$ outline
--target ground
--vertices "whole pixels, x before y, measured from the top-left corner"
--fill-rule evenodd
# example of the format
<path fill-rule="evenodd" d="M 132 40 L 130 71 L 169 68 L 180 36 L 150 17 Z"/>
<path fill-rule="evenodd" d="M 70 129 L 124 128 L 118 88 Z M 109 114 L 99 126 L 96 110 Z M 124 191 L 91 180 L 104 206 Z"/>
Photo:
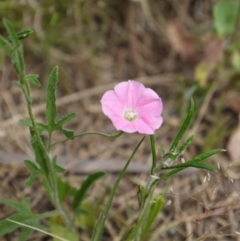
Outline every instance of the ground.
<path fill-rule="evenodd" d="M 27 72 L 39 74 L 42 86 L 38 88 L 32 87 L 34 107 L 33 111 L 38 120 L 43 120 L 45 108 L 44 101 L 48 75 L 54 66 L 59 65 L 59 83 L 57 93 L 58 98 L 57 103 L 60 117 L 73 110 L 79 114 L 67 127 L 78 133 L 87 131 L 116 132 L 110 121 L 102 112 L 100 102 L 101 96 L 119 82 L 130 79 L 138 80 L 158 93 L 162 99 L 164 107 L 163 114 L 164 122 L 161 128 L 156 131 L 156 144 L 168 149 L 185 117 L 192 96 L 196 103 L 194 120 L 186 136 L 195 133 L 196 137 L 193 143 L 185 152 L 183 157 L 186 161 L 205 151 L 216 148 L 223 148 L 230 151 L 211 157 L 207 160 L 218 169 L 218 174 L 196 169 L 189 169 L 162 183 L 156 188 L 156 194 L 163 194 L 166 204 L 153 227 L 151 240 L 177 241 L 184 240 L 240 240 L 239 215 L 239 157 L 236 152 L 240 145 L 236 140 L 239 135 L 237 127 L 240 102 L 238 73 L 232 70 L 229 54 L 225 47 L 232 38 L 219 38 L 214 27 L 213 10 L 216 1 L 177 1 L 173 0 L 161 1 L 81 1 L 75 0 L 70 3 L 66 1 L 10 1 L 0 1 L 0 14 L 12 21 L 17 30 L 28 28 L 33 29 L 34 34 L 23 41 L 26 59 Z M 23 160 L 33 158 L 28 129 L 20 123 L 18 119 L 27 118 L 27 110 L 20 90 L 13 84 L 16 74 L 8 58 L 0 51 L 0 74 L 1 78 L 0 87 L 0 168 L 0 197 L 21 200 L 24 195 L 29 196 L 32 209 L 39 213 L 53 209 L 38 179 L 29 189 L 23 185 L 29 174 L 23 164 Z M 100 180 L 91 190 L 88 201 L 101 209 L 121 168 L 142 136 L 138 134 L 125 134 L 114 141 L 98 136 L 86 136 L 58 144 L 53 149 L 52 154 L 59 154 L 59 161 L 68 171 L 63 177 L 78 188 L 88 173 L 101 170 L 107 172 L 106 177 Z M 118 241 L 137 216 L 138 212 L 137 187 L 145 185 L 151 162 L 149 139 L 146 138 L 120 185 L 107 222 L 103 241 Z M 0 219 L 7 217 L 13 211 L 0 203 Z M 36 232 L 31 240 L 52 240 L 44 234 Z M 18 231 L 1 238 L 1 240 L 17 241 Z M 53 137 L 53 143 L 65 139 L 60 133 Z M 90 240 L 88 232 L 81 235 L 81 240 L 85 241 Z M 0 30 L 2 35 L 7 36 L 1 23 Z M 158 159 L 162 154 L 158 151 Z"/>

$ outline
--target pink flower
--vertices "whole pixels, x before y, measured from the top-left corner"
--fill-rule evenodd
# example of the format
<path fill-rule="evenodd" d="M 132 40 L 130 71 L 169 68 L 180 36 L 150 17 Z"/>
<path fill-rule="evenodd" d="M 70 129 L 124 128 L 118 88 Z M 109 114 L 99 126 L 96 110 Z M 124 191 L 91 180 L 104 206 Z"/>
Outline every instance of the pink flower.
<path fill-rule="evenodd" d="M 129 81 L 120 83 L 115 86 L 114 90 L 110 90 L 105 93 L 102 98 L 101 101 L 103 113 L 110 118 L 113 124 L 117 130 L 119 130 L 130 133 L 138 132 L 142 134 L 153 134 L 156 129 L 160 128 L 163 121 L 163 119 L 161 115 L 163 107 L 161 99 L 152 89 L 146 87 L 142 84 L 136 81 L 130 80 Z"/>

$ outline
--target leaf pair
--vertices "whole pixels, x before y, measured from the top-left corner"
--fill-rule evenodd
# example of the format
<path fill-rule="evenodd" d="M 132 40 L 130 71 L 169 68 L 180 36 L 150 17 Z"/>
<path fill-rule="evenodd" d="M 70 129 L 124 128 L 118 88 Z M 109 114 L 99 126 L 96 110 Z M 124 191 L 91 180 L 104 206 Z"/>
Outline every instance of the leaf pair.
<path fill-rule="evenodd" d="M 38 131 L 41 133 L 45 131 L 49 133 L 49 136 L 50 140 L 53 132 L 54 131 L 60 131 L 67 137 L 65 138 L 73 139 L 74 137 L 74 132 L 70 130 L 64 129 L 63 126 L 65 124 L 72 120 L 77 114 L 74 112 L 68 114 L 64 116 L 57 121 L 56 120 L 57 116 L 56 97 L 56 91 L 58 79 L 58 67 L 54 67 L 54 68 L 51 72 L 49 77 L 48 84 L 46 100 L 46 114 L 45 112 L 46 120 L 47 124 L 41 123 L 36 123 Z M 40 84 L 37 79 L 38 75 L 28 75 L 26 78 L 36 86 Z M 30 120 L 22 119 L 21 118 L 20 122 L 25 125 L 32 128 L 32 123 Z"/>

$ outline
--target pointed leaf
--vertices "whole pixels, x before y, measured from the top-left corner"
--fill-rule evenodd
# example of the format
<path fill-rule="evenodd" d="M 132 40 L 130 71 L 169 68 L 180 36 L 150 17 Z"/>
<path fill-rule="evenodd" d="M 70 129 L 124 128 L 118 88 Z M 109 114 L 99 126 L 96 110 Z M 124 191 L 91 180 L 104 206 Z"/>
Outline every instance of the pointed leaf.
<path fill-rule="evenodd" d="M 12 54 L 12 45 L 4 38 L 0 35 L 0 47 L 6 51 L 11 57 Z"/>
<path fill-rule="evenodd" d="M 161 195 L 159 195 L 159 196 L 155 198 L 153 204 L 151 206 L 149 214 L 147 219 L 145 223 L 145 227 L 143 229 L 141 240 L 145 240 L 146 237 L 149 233 L 152 226 L 158 215 L 164 207 L 165 201 L 164 197 Z"/>
<path fill-rule="evenodd" d="M 72 209 L 75 211 L 80 207 L 81 203 L 85 196 L 88 190 L 94 183 L 96 181 L 100 178 L 104 176 L 106 174 L 103 172 L 95 172 L 97 173 L 90 174 L 87 178 L 82 184 L 79 190 L 77 190 L 76 195 L 75 193 L 72 205 Z"/>
<path fill-rule="evenodd" d="M 25 160 L 24 162 L 25 164 L 32 173 L 35 174 L 36 173 L 37 175 L 40 171 L 40 170 L 36 165 L 35 163 L 29 160 Z"/>
<path fill-rule="evenodd" d="M 45 155 L 40 148 L 39 144 L 38 143 L 37 139 L 32 130 L 30 128 L 31 138 L 31 144 L 33 148 L 36 160 L 36 161 L 39 165 L 42 172 L 43 171 L 46 176 L 48 172 L 48 168 L 45 158 L 46 160 L 46 156 Z M 41 136 L 43 142 L 44 142 L 44 138 L 45 137 Z"/>
<path fill-rule="evenodd" d="M 13 43 L 13 47 L 14 47 L 16 51 L 14 51 L 14 67 L 15 67 L 17 72 L 22 75 L 25 75 L 25 70 L 24 59 L 23 50 L 16 33 L 11 23 L 11 22 L 4 18 L 3 21 L 3 23 L 8 33 L 10 38 L 11 38 L 11 42 Z"/>
<path fill-rule="evenodd" d="M 27 241 L 28 238 L 33 234 L 34 230 L 30 228 L 24 227 L 23 226 L 21 234 L 19 236 L 19 241 Z M 33 223 L 32 225 L 34 226 Z"/>
<path fill-rule="evenodd" d="M 58 186 L 58 190 L 59 198 L 61 202 L 65 200 L 67 198 L 71 196 L 75 196 L 73 195 L 75 194 L 77 190 L 70 185 L 68 181 L 63 181 L 58 175 L 57 180 Z"/>
<path fill-rule="evenodd" d="M 17 46 L 20 44 L 19 40 L 15 31 L 13 27 L 11 22 L 5 18 L 3 18 L 3 23 L 9 35 L 8 39 L 11 38 L 11 43 L 12 41 L 14 45 Z"/>
<path fill-rule="evenodd" d="M 207 152 L 201 154 L 188 161 L 187 163 L 190 162 L 199 162 L 209 157 L 218 153 L 226 151 L 223 149 L 214 149 L 212 150 L 211 150 Z"/>
<path fill-rule="evenodd" d="M 23 30 L 17 33 L 17 38 L 20 40 L 24 39 L 31 35 L 33 32 L 31 29 L 26 29 L 24 30 Z M 10 42 L 12 42 L 11 37 L 9 37 L 6 39 Z"/>
<path fill-rule="evenodd" d="M 19 227 L 17 224 L 9 222 L 10 221 L 5 220 L 1 220 L 0 223 L 0 237 L 4 236 L 6 234 L 11 233 Z"/>
<path fill-rule="evenodd" d="M 43 173 L 36 165 L 36 164 L 29 160 L 25 160 L 24 162 L 27 167 L 31 172 L 31 174 L 28 178 L 25 183 L 25 186 L 28 187 L 32 184 L 36 177 L 41 176 L 39 175 L 43 175 Z"/>
<path fill-rule="evenodd" d="M 54 67 L 49 76 L 48 83 L 47 95 L 46 102 L 46 119 L 48 126 L 49 133 L 50 131 L 51 133 L 54 129 L 56 116 L 57 116 L 56 97 L 56 91 L 58 79 L 58 67 Z"/>
<path fill-rule="evenodd" d="M 78 113 L 73 112 L 71 113 L 70 113 L 64 116 L 58 120 L 56 124 L 56 128 L 62 128 L 63 125 L 69 122 L 78 115 L 76 114 Z"/>
<path fill-rule="evenodd" d="M 140 186 L 138 186 L 138 192 L 137 194 L 139 206 L 141 206 L 145 201 L 149 194 L 149 193 L 144 187 Z"/>
<path fill-rule="evenodd" d="M 41 85 L 41 84 L 38 79 L 38 75 L 36 74 L 30 74 L 32 75 L 27 75 L 26 77 L 27 81 L 31 82 L 35 87 L 40 87 Z"/>
<path fill-rule="evenodd" d="M 62 173 L 65 172 L 65 169 L 62 167 L 58 165 L 57 164 L 57 158 L 56 154 L 53 158 L 53 160 L 52 160 L 55 171 Z"/>
<path fill-rule="evenodd" d="M 46 125 L 42 123 L 37 122 L 36 124 L 37 128 L 41 134 L 43 131 L 47 131 L 48 130 Z M 31 128 L 33 127 L 32 124 L 31 120 L 25 119 L 20 119 L 20 123 L 28 127 L 32 127 Z"/>
<path fill-rule="evenodd" d="M 30 204 L 27 198 L 25 198 L 21 201 L 23 202 L 17 202 L 10 200 L 8 200 L 6 199 L 1 202 L 5 204 L 5 205 L 10 207 L 14 210 L 20 213 L 27 214 L 31 213 Z"/>
<path fill-rule="evenodd" d="M 65 129 L 61 129 L 61 132 L 67 137 L 65 138 L 74 139 L 74 131 L 69 130 Z"/>
<path fill-rule="evenodd" d="M 158 181 L 163 180 L 181 171 L 185 169 L 185 167 L 181 167 L 183 168 L 176 168 L 169 172 L 164 174 L 160 175 L 160 179 L 156 181 Z"/>
<path fill-rule="evenodd" d="M 173 169 L 174 169 L 185 168 L 183 169 L 190 167 L 199 168 L 206 169 L 210 171 L 217 172 L 217 169 L 210 165 L 204 163 L 196 162 L 189 162 L 191 161 L 184 163 L 183 164 L 179 164 L 174 166 L 162 168 L 162 170 Z"/>
<path fill-rule="evenodd" d="M 187 138 L 187 139 L 179 148 L 179 153 L 183 152 L 189 145 L 193 140 L 195 137 L 195 135 L 191 135 L 191 136 Z"/>
<path fill-rule="evenodd" d="M 176 149 L 179 142 L 185 133 L 190 124 L 191 121 L 194 113 L 194 102 L 192 98 L 191 99 L 190 106 L 188 112 L 188 114 L 184 122 L 177 135 L 170 148 L 170 151 L 174 151 Z"/>

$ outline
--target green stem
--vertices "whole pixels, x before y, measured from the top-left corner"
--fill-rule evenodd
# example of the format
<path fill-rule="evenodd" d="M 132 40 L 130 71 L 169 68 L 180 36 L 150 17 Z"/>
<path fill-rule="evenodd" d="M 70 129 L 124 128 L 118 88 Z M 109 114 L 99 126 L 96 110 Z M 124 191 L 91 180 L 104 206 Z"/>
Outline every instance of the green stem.
<path fill-rule="evenodd" d="M 73 139 L 87 135 L 99 135 L 104 137 L 108 137 L 109 138 L 114 139 L 122 135 L 123 133 L 123 131 L 119 131 L 119 132 L 112 134 L 107 134 L 99 132 L 84 132 L 74 136 Z M 62 140 L 61 140 L 52 144 L 50 147 L 51 148 L 57 144 L 70 140 L 73 140 L 68 138 L 67 138 Z"/>
<path fill-rule="evenodd" d="M 29 93 L 30 95 L 30 88 L 29 84 L 25 79 L 23 76 L 22 84 L 23 82 L 26 89 L 25 90 L 23 89 L 24 94 L 27 104 L 28 112 L 30 119 L 32 123 L 34 133 L 36 136 L 38 144 L 44 156 L 44 161 L 46 162 L 47 166 L 47 181 L 51 189 L 51 192 L 52 200 L 60 215 L 64 221 L 67 227 L 68 227 L 72 230 L 73 230 L 70 218 L 64 210 L 60 202 L 58 192 L 57 182 L 54 168 L 51 160 L 48 154 L 48 152 L 42 140 L 39 132 L 33 115 L 31 101 L 31 96 L 27 94 Z"/>
<path fill-rule="evenodd" d="M 151 174 L 153 174 L 155 166 L 156 166 L 156 158 L 157 160 L 156 155 L 155 140 L 154 135 L 150 135 L 151 150 L 152 154 L 152 163 Z"/>
<path fill-rule="evenodd" d="M 118 186 L 128 167 L 136 152 L 140 146 L 143 141 L 145 137 L 143 137 L 134 150 L 132 154 L 125 165 L 123 169 L 119 175 L 116 181 L 112 190 L 105 208 L 100 220 L 95 229 L 93 235 L 91 239 L 91 241 L 100 241 L 101 239 L 104 226 L 109 211 L 115 194 Z"/>
<path fill-rule="evenodd" d="M 156 159 L 157 161 L 156 153 L 155 140 L 154 135 L 150 135 L 151 150 L 152 156 L 152 163 L 151 174 L 148 178 L 147 183 L 145 189 L 148 194 L 147 198 L 145 199 L 140 208 L 140 212 L 138 220 L 136 226 L 135 226 L 127 240 L 128 241 L 132 240 L 136 235 L 136 241 L 140 241 L 142 236 L 143 224 L 145 218 L 148 214 L 150 209 L 152 197 L 153 196 L 154 188 L 155 185 L 153 184 L 156 180 L 154 177 L 154 172 L 156 165 Z"/>

